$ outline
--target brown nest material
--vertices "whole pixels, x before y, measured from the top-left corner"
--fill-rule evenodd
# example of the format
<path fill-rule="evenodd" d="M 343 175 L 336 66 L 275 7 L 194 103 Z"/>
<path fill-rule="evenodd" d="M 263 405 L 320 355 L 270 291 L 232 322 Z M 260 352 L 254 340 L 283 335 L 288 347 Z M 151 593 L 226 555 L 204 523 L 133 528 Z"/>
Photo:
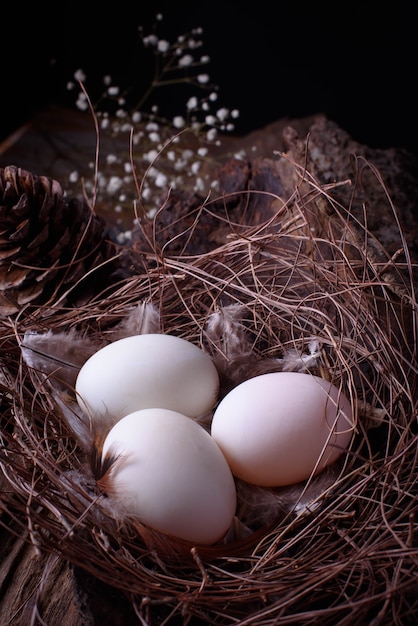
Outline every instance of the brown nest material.
<path fill-rule="evenodd" d="M 365 160 L 355 160 L 353 180 L 319 182 L 309 165 L 284 154 L 278 159 L 257 164 L 265 189 L 256 186 L 257 177 L 235 161 L 221 175 L 239 171 L 239 182 L 219 199 L 206 201 L 170 196 L 153 220 L 141 219 L 129 253 L 129 271 L 76 306 L 48 296 L 47 303 L 25 304 L 18 313 L 1 318 L 2 403 L 0 461 L 4 484 L 1 496 L 1 523 L 18 536 L 25 535 L 42 552 L 55 554 L 126 595 L 139 624 L 211 624 L 244 626 L 282 624 L 413 624 L 418 612 L 416 507 L 418 456 L 416 420 L 417 376 L 417 310 L 413 261 L 402 231 L 398 228 L 396 249 L 388 251 L 368 228 L 366 179 L 372 177 L 381 185 L 384 210 L 392 214 L 394 227 L 400 226 L 397 211 L 375 168 Z M 118 337 L 156 329 L 188 339 L 212 355 L 222 378 L 222 393 L 257 373 L 286 370 L 308 371 L 334 381 L 351 400 L 356 415 L 356 432 L 349 451 L 336 466 L 304 484 L 282 489 L 238 487 L 237 529 L 216 546 L 190 546 L 118 516 L 96 485 L 93 460 L 94 437 L 76 412 L 72 385 L 79 367 L 96 348 Z"/>

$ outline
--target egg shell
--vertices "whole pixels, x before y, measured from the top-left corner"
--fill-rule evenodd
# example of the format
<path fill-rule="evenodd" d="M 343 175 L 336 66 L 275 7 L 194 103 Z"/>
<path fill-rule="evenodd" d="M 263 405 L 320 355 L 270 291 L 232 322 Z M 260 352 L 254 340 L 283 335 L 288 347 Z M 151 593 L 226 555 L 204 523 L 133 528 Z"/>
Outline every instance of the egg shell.
<path fill-rule="evenodd" d="M 102 454 L 104 460 L 108 454 L 120 456 L 111 469 L 108 492 L 121 509 L 127 514 L 136 516 L 145 524 L 164 533 L 195 543 L 204 545 L 213 544 L 223 537 L 231 525 L 236 510 L 236 495 L 235 482 L 229 467 L 221 451 L 209 433 L 195 421 L 177 412 L 160 409 L 145 409 L 128 415 L 115 424 L 105 439 Z"/>
<path fill-rule="evenodd" d="M 252 484 L 268 487 L 289 485 L 305 480 L 313 474 L 317 474 L 330 464 L 337 460 L 350 443 L 354 428 L 352 408 L 348 398 L 335 386 L 319 377 L 308 374 L 292 372 L 278 372 L 265 374 L 246 380 L 231 391 L 221 400 L 214 414 L 211 426 L 211 434 L 223 452 L 235 476 Z"/>
<path fill-rule="evenodd" d="M 212 409 L 217 401 L 219 389 L 219 377 L 216 368 L 208 354 L 192 343 L 176 336 L 165 334 L 142 334 L 121 339 L 109 344 L 92 355 L 81 368 L 77 377 L 75 388 L 79 405 L 94 421 L 104 417 L 111 425 L 125 415 L 137 410 L 148 408 L 164 408 L 176 411 L 190 417 L 199 417 Z"/>

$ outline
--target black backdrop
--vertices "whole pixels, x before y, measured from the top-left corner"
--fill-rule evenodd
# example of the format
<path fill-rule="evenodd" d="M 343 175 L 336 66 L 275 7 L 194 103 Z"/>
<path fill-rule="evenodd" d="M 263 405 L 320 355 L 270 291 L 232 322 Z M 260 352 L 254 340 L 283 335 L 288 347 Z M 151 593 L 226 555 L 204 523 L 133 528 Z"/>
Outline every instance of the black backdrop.
<path fill-rule="evenodd" d="M 0 99 L 0 140 L 49 103 L 74 105 L 65 85 L 79 66 L 86 71 L 91 89 L 109 72 L 121 85 L 134 83 L 139 90 L 149 82 L 150 64 L 140 42 L 138 25 L 149 28 L 159 11 L 165 16 L 158 32 L 172 38 L 200 25 L 203 29 L 204 51 L 212 58 L 208 70 L 211 77 L 219 86 L 222 105 L 241 110 L 236 126 L 237 133 L 244 134 L 283 117 L 300 117 L 324 112 L 349 132 L 355 139 L 375 147 L 401 146 L 418 154 L 417 93 L 418 23 L 413 13 L 413 4 L 399 2 L 387 4 L 370 2 L 331 3 L 271 2 L 261 0 L 248 4 L 215 0 L 209 1 L 150 2 L 115 0 L 109 7 L 85 0 L 84 4 L 62 2 L 51 5 L 40 2 L 26 7 L 9 1 L 0 11 L 0 33 L 2 44 Z M 179 113 L 175 95 L 171 94 L 166 106 Z"/>

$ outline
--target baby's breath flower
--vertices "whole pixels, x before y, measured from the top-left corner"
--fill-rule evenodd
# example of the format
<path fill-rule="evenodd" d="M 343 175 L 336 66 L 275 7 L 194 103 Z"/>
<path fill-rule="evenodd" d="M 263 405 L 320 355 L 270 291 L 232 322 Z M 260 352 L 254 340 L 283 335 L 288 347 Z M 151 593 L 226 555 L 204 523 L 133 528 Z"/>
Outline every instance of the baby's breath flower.
<path fill-rule="evenodd" d="M 174 168 L 176 172 L 184 170 L 187 165 L 187 161 L 183 159 L 179 158 L 175 161 L 174 166 Z"/>
<path fill-rule="evenodd" d="M 155 185 L 160 188 L 163 188 L 167 186 L 167 184 L 168 180 L 166 175 L 160 172 L 159 172 L 156 177 L 155 180 Z"/>
<path fill-rule="evenodd" d="M 75 71 L 74 76 L 75 80 L 78 81 L 83 82 L 86 80 L 86 76 L 83 70 L 81 69 L 79 69 Z"/>
<path fill-rule="evenodd" d="M 197 177 L 195 180 L 194 190 L 199 193 L 200 192 L 204 191 L 205 185 L 203 180 L 201 177 Z"/>
<path fill-rule="evenodd" d="M 151 142 L 156 143 L 160 142 L 160 137 L 159 133 L 154 131 L 155 132 L 150 132 L 148 136 Z"/>
<path fill-rule="evenodd" d="M 194 60 L 192 56 L 193 55 L 187 54 L 180 58 L 178 62 L 179 67 L 187 67 L 191 65 L 192 64 Z"/>
<path fill-rule="evenodd" d="M 190 97 L 186 104 L 187 110 L 191 111 L 192 110 L 196 109 L 198 105 L 198 100 L 196 96 L 191 96 L 193 97 Z"/>
<path fill-rule="evenodd" d="M 126 230 L 125 232 L 121 232 L 116 235 L 116 239 L 118 244 L 123 245 L 129 242 L 132 238 L 132 231 L 130 230 Z"/>
<path fill-rule="evenodd" d="M 80 110 L 82 111 L 86 111 L 88 108 L 88 102 L 86 97 L 84 93 L 80 93 L 78 96 L 76 103 L 76 107 Z"/>
<path fill-rule="evenodd" d="M 111 176 L 107 184 L 106 190 L 108 194 L 113 195 L 121 188 L 122 184 L 122 180 L 120 177 L 116 176 Z"/>
<path fill-rule="evenodd" d="M 210 75 L 197 69 L 210 62 L 210 55 L 194 53 L 204 44 L 201 40 L 202 28 L 195 28 L 188 34 L 179 36 L 171 42 L 153 32 L 146 35 L 143 28 L 139 27 L 142 44 L 150 49 L 155 57 L 165 58 L 163 62 L 156 64 L 156 74 L 155 86 L 179 83 L 186 81 L 204 92 L 204 96 L 192 95 L 186 99 L 184 114 L 173 115 L 167 119 L 156 102 L 150 102 L 146 109 L 142 109 L 148 91 L 140 104 L 133 106 L 122 93 L 130 93 L 114 84 L 109 73 L 102 77 L 103 91 L 95 108 L 100 127 L 107 140 L 116 141 L 117 148 L 107 154 L 102 168 L 98 172 L 94 161 L 88 166 L 92 176 L 83 182 L 85 192 L 96 196 L 97 200 L 105 204 L 107 200 L 116 214 L 120 215 L 126 207 L 132 211 L 132 203 L 138 200 L 138 192 L 132 172 L 129 150 L 129 141 L 135 146 L 135 178 L 143 178 L 141 186 L 142 201 L 146 203 L 146 213 L 150 218 L 161 206 L 161 190 L 171 188 L 192 190 L 200 194 L 207 194 L 211 189 L 219 186 L 202 167 L 203 160 L 210 162 L 207 144 L 220 145 L 219 133 L 224 130 L 231 131 L 234 127 L 232 120 L 239 116 L 238 110 L 214 105 L 218 98 L 217 87 L 210 85 Z M 87 110 L 90 106 L 90 98 L 83 91 L 75 96 L 78 109 Z M 185 146 L 191 145 L 180 131 L 187 126 L 197 140 L 197 145 L 193 150 Z M 68 81 L 67 88 L 73 90 L 77 82 L 85 81 L 86 76 L 80 68 L 74 74 L 74 81 Z M 121 244 L 127 243 L 132 233 L 128 230 L 117 236 Z M 71 172 L 68 181 L 76 187 L 79 180 L 78 172 Z M 120 146 L 122 132 L 126 138 L 126 153 Z M 123 220 L 118 218 L 115 223 L 122 224 Z M 162 15 L 158 14 L 156 20 L 161 21 Z"/>
<path fill-rule="evenodd" d="M 216 115 L 219 120 L 223 121 L 227 118 L 229 114 L 229 110 L 227 108 L 223 107 L 216 112 Z"/>
<path fill-rule="evenodd" d="M 207 131 L 206 136 L 208 141 L 211 142 L 215 140 L 217 136 L 217 132 L 216 128 L 212 128 Z"/>
<path fill-rule="evenodd" d="M 195 49 L 201 46 L 202 44 L 202 42 L 193 38 L 190 38 L 188 41 L 188 47 L 191 49 Z M 196 34 L 198 34 L 195 30 Z"/>
<path fill-rule="evenodd" d="M 152 162 L 158 157 L 158 151 L 154 149 L 153 149 L 143 154 L 143 156 L 144 160 L 151 163 Z"/>
<path fill-rule="evenodd" d="M 142 196 L 143 200 L 147 201 L 151 198 L 152 192 L 152 191 L 149 185 L 145 185 L 142 189 Z"/>
<path fill-rule="evenodd" d="M 156 214 L 158 210 L 156 206 L 153 207 L 147 211 L 147 215 L 149 219 L 152 219 Z"/>
<path fill-rule="evenodd" d="M 245 152 L 246 151 L 242 150 L 238 152 L 237 151 L 234 155 L 234 158 L 238 160 L 245 160 L 246 156 Z"/>
<path fill-rule="evenodd" d="M 182 117 L 184 116 L 175 116 L 173 119 L 173 126 L 178 129 L 180 129 L 184 127 L 186 123 L 184 118 Z"/>
<path fill-rule="evenodd" d="M 158 51 L 162 53 L 166 53 L 169 50 L 170 46 L 169 42 L 165 40 L 159 40 L 157 46 Z"/>
<path fill-rule="evenodd" d="M 142 42 L 145 47 L 152 46 L 157 46 L 158 42 L 158 38 L 155 34 L 151 34 L 142 38 Z"/>

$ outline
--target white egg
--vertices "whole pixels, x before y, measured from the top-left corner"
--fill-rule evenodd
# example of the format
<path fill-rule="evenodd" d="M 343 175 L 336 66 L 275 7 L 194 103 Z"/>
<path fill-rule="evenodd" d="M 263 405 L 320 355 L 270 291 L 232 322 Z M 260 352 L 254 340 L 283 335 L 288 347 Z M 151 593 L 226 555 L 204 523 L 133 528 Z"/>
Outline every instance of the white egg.
<path fill-rule="evenodd" d="M 164 334 L 145 334 L 124 338 L 109 344 L 91 356 L 81 368 L 76 381 L 76 392 L 79 405 L 94 421 L 103 418 L 112 424 L 122 417 L 134 411 L 146 408 L 164 408 L 174 410 L 191 417 L 199 417 L 212 409 L 217 401 L 219 386 L 219 378 L 217 370 L 208 354 L 192 343 L 176 336 Z"/>
<path fill-rule="evenodd" d="M 136 517 L 145 524 L 164 533 L 195 543 L 209 545 L 221 539 L 230 527 L 235 513 L 236 503 L 236 492 L 234 479 L 225 458 L 216 443 L 206 430 L 190 418 L 174 411 L 159 409 L 145 409 L 128 415 L 115 424 L 106 437 L 103 448 L 102 459 L 109 455 L 118 457 L 110 472 L 107 492 L 125 513 Z"/>
<path fill-rule="evenodd" d="M 337 387 L 317 376 L 293 372 L 281 372 L 261 375 L 250 379 L 237 386 L 222 399 L 214 413 L 211 429 L 211 434 L 223 452 L 235 476 L 247 482 L 261 486 L 282 486 L 302 481 L 319 472 L 339 458 L 349 445 L 354 429 L 352 408 L 348 399 Z"/>

